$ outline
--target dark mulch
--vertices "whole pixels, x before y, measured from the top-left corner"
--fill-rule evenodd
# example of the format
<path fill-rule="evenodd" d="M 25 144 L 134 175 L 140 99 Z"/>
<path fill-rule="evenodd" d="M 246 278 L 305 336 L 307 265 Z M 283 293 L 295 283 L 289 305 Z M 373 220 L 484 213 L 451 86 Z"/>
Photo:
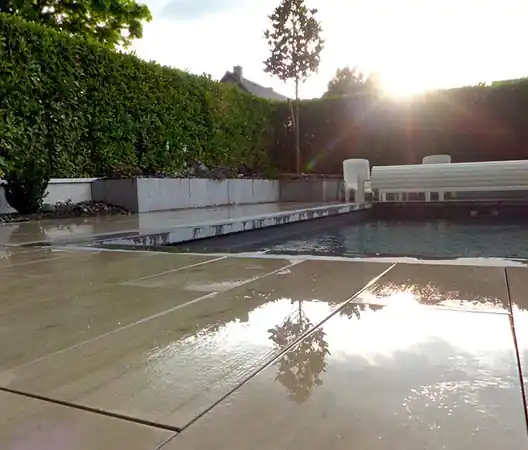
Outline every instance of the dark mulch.
<path fill-rule="evenodd" d="M 115 173 L 107 175 L 102 178 L 107 179 L 152 178 L 204 178 L 218 180 L 238 178 L 265 178 L 263 174 L 256 172 L 248 166 L 244 165 L 240 165 L 236 167 L 226 166 L 219 166 L 210 170 L 206 165 L 199 161 L 193 161 L 188 163 L 186 168 L 177 173 L 170 174 L 164 173 L 143 173 L 132 169 L 116 171 Z"/>
<path fill-rule="evenodd" d="M 58 203 L 48 210 L 44 210 L 34 214 L 23 214 L 15 213 L 0 215 L 0 223 L 8 223 L 32 221 L 50 219 L 57 219 L 101 216 L 116 215 L 127 215 L 131 213 L 125 209 L 119 206 L 109 205 L 103 202 L 87 201 L 76 203 L 70 202 Z"/>
<path fill-rule="evenodd" d="M 344 175 L 328 174 L 301 174 L 299 175 L 291 173 L 282 173 L 279 177 L 279 179 L 292 180 L 317 180 L 338 179 L 342 179 Z"/>

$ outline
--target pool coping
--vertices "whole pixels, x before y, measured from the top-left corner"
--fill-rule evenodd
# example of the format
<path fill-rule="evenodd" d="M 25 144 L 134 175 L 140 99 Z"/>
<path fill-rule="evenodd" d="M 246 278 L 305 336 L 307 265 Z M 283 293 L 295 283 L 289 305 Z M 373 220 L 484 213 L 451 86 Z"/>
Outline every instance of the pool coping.
<path fill-rule="evenodd" d="M 91 238 L 85 245 L 100 248 L 132 248 L 141 249 L 165 246 L 225 235 L 308 221 L 333 216 L 369 210 L 373 207 L 371 203 L 365 202 L 363 203 L 343 203 L 301 208 L 284 211 L 234 218 L 226 218 L 217 220 L 186 224 L 173 227 L 164 230 L 135 232 L 129 232 L 125 234 Z M 84 245 L 77 240 L 71 244 Z"/>

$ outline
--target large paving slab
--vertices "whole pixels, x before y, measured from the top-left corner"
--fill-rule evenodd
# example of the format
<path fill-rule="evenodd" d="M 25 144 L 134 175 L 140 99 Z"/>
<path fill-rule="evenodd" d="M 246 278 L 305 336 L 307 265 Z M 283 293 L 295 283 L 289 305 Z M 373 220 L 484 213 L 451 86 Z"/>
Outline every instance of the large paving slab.
<path fill-rule="evenodd" d="M 306 261 L 277 271 L 270 275 L 137 324 L 21 367 L 0 372 L 0 384 L 4 387 L 142 419 L 182 427 L 221 398 L 321 321 L 375 277 L 391 267 L 387 264 L 319 261 Z M 203 293 L 203 284 L 193 282 L 194 288 Z M 264 264 L 261 260 L 252 264 Z"/>
<path fill-rule="evenodd" d="M 480 313 L 393 303 L 387 306 L 355 305 L 357 314 L 334 316 L 322 326 L 172 439 L 161 450 L 231 450 L 237 448 L 248 450 L 325 449 L 344 450 L 357 449 L 380 450 L 412 449 L 443 450 L 468 450 L 526 449 L 528 444 L 521 392 L 513 341 L 508 314 Z"/>
<path fill-rule="evenodd" d="M 221 292 L 262 276 L 291 264 L 288 260 L 261 260 L 237 258 L 232 259 L 222 258 L 201 265 L 207 258 L 184 255 L 141 255 L 129 253 L 103 253 L 93 254 L 91 259 L 64 274 L 60 270 L 43 285 L 49 288 L 48 295 L 36 295 L 37 287 L 42 289 L 42 280 L 36 280 L 33 285 L 18 286 L 18 295 L 0 300 L 0 341 L 7 344 L 0 347 L 0 370 L 14 367 L 132 324 L 157 314 L 174 309 L 188 302 L 213 292 Z M 138 278 L 141 273 L 146 275 Z"/>
<path fill-rule="evenodd" d="M 511 299 L 513 324 L 517 341 L 520 365 L 524 383 L 526 400 L 528 405 L 528 268 L 506 268 Z"/>
<path fill-rule="evenodd" d="M 169 271 L 180 270 L 185 267 L 211 261 L 213 257 L 194 255 L 173 255 L 162 253 L 70 251 L 66 252 L 69 256 L 56 259 L 49 259 L 41 261 L 37 259 L 32 264 L 16 265 L 11 265 L 0 267 L 0 277 L 8 282 L 7 286 L 0 285 L 0 314 L 14 307 L 18 308 L 27 305 L 66 297 L 72 299 L 83 293 L 96 290 L 121 282 Z M 12 289 L 8 284 L 11 279 L 26 279 L 16 289 Z"/>
<path fill-rule="evenodd" d="M 44 262 L 50 260 L 62 258 L 75 254 L 66 250 L 57 250 L 50 247 L 3 247 L 1 251 L 0 264 L 0 269 L 8 268 L 18 266 L 23 266 L 37 262 Z"/>
<path fill-rule="evenodd" d="M 509 313 L 509 300 L 504 267 L 480 267 L 448 265 L 398 264 L 371 287 L 363 292 L 356 300 L 356 302 L 384 305 L 425 305 L 460 310 Z"/>
<path fill-rule="evenodd" d="M 0 391 L 0 449 L 5 450 L 99 450 L 105 449 L 154 450 L 166 440 L 170 438 L 174 433 L 167 431 L 72 408 Z"/>

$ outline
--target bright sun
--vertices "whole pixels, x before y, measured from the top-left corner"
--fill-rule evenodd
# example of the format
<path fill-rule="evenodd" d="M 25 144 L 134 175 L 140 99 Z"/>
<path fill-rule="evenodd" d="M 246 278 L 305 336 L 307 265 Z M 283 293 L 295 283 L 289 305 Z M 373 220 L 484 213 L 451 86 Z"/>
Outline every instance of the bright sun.
<path fill-rule="evenodd" d="M 380 85 L 387 95 L 398 98 L 405 98 L 439 87 L 438 80 L 433 79 L 426 76 L 420 77 L 419 74 L 413 74 L 416 76 L 409 76 L 409 74 L 387 70 L 380 73 Z"/>

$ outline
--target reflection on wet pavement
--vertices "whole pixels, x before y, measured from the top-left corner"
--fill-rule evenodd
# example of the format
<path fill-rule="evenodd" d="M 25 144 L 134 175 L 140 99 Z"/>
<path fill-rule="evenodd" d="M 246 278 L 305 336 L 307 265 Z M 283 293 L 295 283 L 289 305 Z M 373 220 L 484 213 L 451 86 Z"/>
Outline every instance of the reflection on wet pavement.
<path fill-rule="evenodd" d="M 43 448 L 54 448 L 55 437 L 40 430 L 66 423 L 91 431 L 102 422 L 117 421 L 115 430 L 105 424 L 93 444 L 79 444 L 79 448 L 118 448 L 117 439 L 127 448 L 157 449 L 169 435 L 129 422 L 61 406 L 2 392 L 2 388 L 177 428 L 186 428 L 161 449 L 241 448 L 264 450 L 272 448 L 345 449 L 353 447 L 385 450 L 402 448 L 440 450 L 524 448 L 528 445 L 520 377 L 510 321 L 513 317 L 523 373 L 528 375 L 528 268 L 508 268 L 488 267 L 406 264 L 277 258 L 221 257 L 167 253 L 83 251 L 62 252 L 48 248 L 19 248 L 3 246 L 0 261 L 0 343 L 0 382 L 0 448 L 28 445 L 21 437 L 24 430 L 37 437 Z M 88 434 L 73 433 L 70 439 L 76 444 Z M 508 297 L 507 280 L 511 291 L 512 308 Z M 130 439 L 122 437 L 130 425 Z"/>
<path fill-rule="evenodd" d="M 518 354 L 520 361 L 520 369 L 522 374 L 524 385 L 525 407 L 528 407 L 528 271 L 524 269 L 512 268 L 508 268 L 506 271 L 508 278 L 508 283 L 511 300 L 512 316 L 515 333 Z"/>
<path fill-rule="evenodd" d="M 183 426 L 276 355 L 283 349 L 324 319 L 342 303 L 388 267 L 384 264 L 375 264 L 303 262 L 284 269 L 279 268 L 280 260 L 270 260 L 259 264 L 275 264 L 267 270 L 278 269 L 275 273 L 179 309 L 74 348 L 0 375 L 0 383 L 5 387 L 60 399 L 135 417 L 139 416 L 171 425 Z M 269 330 L 289 323 L 287 334 L 273 340 Z M 237 258 L 230 263 L 242 264 Z M 58 373 L 55 367 L 64 367 Z"/>
<path fill-rule="evenodd" d="M 399 264 L 385 276 L 360 296 L 357 301 L 366 303 L 387 305 L 398 304 L 408 305 L 412 304 L 428 305 L 452 309 L 485 312 L 500 312 L 507 313 L 509 309 L 509 303 L 504 268 L 496 267 L 477 267 L 450 265 L 438 265 L 432 266 L 420 264 Z"/>
<path fill-rule="evenodd" d="M 253 449 L 281 448 L 336 449 L 362 448 L 377 449 L 469 449 L 525 448 L 528 444 L 515 357 L 508 316 L 503 314 L 483 314 L 422 308 L 405 308 L 400 305 L 380 306 L 361 305 L 350 317 L 344 314 L 331 317 L 310 341 L 303 341 L 286 353 L 275 363 L 250 380 L 166 445 L 163 450 L 197 450 L 209 448 L 226 449 L 238 448 Z"/>

